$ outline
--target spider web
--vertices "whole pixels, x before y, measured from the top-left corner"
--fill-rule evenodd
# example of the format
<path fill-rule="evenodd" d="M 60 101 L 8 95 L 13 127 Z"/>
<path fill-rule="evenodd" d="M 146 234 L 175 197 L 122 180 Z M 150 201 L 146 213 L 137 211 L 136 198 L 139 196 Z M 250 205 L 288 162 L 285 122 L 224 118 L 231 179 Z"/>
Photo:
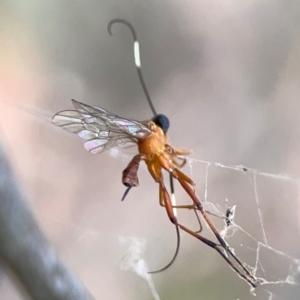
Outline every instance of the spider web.
<path fill-rule="evenodd" d="M 234 166 L 227 166 L 221 163 L 204 161 L 196 159 L 189 159 L 187 168 L 192 178 L 198 184 L 197 191 L 206 211 L 211 214 L 211 218 L 221 234 L 238 256 L 246 265 L 255 277 L 265 279 L 255 290 L 251 289 L 239 299 L 262 299 L 274 300 L 285 299 L 298 299 L 300 288 L 299 233 L 294 224 L 299 224 L 298 214 L 299 208 L 299 179 L 284 175 L 267 173 L 240 165 Z M 127 253 L 123 258 L 121 263 L 122 269 L 133 271 L 146 280 L 152 292 L 154 299 L 160 299 L 151 277 L 146 273 L 148 269 L 141 249 L 145 249 L 146 241 L 137 240 L 130 237 L 131 245 Z M 225 219 L 226 210 L 235 206 L 235 213 L 230 226 L 226 226 Z M 144 268 L 144 274 L 141 270 L 141 264 Z"/>

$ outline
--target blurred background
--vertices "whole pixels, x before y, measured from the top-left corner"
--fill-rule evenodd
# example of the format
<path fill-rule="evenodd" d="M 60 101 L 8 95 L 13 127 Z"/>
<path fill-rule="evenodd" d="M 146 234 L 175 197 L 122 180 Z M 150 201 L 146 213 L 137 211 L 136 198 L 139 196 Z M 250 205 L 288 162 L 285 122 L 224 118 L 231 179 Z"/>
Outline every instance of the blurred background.
<path fill-rule="evenodd" d="M 159 1 L 106 1 L 102 0 L 78 1 L 39 1 L 1 0 L 0 5 L 0 120 L 1 140 L 17 175 L 31 202 L 32 207 L 43 229 L 64 260 L 83 282 L 96 299 L 153 299 L 148 284 L 134 273 L 121 271 L 119 263 L 128 249 L 118 241 L 120 236 L 130 236 L 145 239 L 148 245 L 143 256 L 151 270 L 157 270 L 167 264 L 176 249 L 175 231 L 164 210 L 158 203 L 158 187 L 142 165 L 139 172 L 140 187 L 132 190 L 124 202 L 120 201 L 125 189 L 121 182 L 122 171 L 136 152 L 132 150 L 109 152 L 95 156 L 84 150 L 82 140 L 52 125 L 49 121 L 52 115 L 59 111 L 72 108 L 71 98 L 93 105 L 97 105 L 123 117 L 144 120 L 152 117 L 134 67 L 132 37 L 128 28 L 117 23 L 113 26 L 113 38 L 107 34 L 107 24 L 111 19 L 122 18 L 131 22 L 136 29 L 140 43 L 144 76 L 157 111 L 168 115 L 172 124 L 169 133 L 173 145 L 193 149 L 192 160 L 183 170 L 197 183 L 197 194 L 225 211 L 227 198 L 229 206 L 237 205 L 235 222 L 253 237 L 238 229 L 228 240 L 240 258 L 257 269 L 257 274 L 275 282 L 290 280 L 299 281 L 300 235 L 298 181 L 300 170 L 299 116 L 300 72 L 300 1 L 267 0 Z M 248 285 L 237 276 L 217 253 L 184 233 L 179 256 L 173 266 L 165 272 L 153 275 L 153 281 L 162 300 L 199 299 L 290 299 L 299 299 L 300 285 L 285 283 L 266 285 L 257 289 L 257 298 L 250 294 Z M 0 298 L 4 300 L 17 300 L 26 299 L 12 277 L 3 272 L 0 277 Z M 180 212 L 179 219 L 192 228 L 198 229 L 193 212 Z M 218 162 L 226 166 L 242 165 L 259 171 L 242 172 L 201 162 Z M 176 195 L 180 203 L 190 203 L 184 192 L 176 184 Z M 287 175 L 290 179 L 261 175 L 265 173 Z M 37 117 L 20 107 L 33 109 Z M 215 220 L 221 230 L 222 222 Z"/>

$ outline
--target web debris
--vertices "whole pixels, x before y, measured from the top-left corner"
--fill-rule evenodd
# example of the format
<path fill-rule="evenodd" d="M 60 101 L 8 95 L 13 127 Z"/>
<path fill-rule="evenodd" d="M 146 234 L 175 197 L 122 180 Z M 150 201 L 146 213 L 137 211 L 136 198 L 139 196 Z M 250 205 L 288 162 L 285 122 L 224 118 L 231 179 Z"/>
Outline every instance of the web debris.
<path fill-rule="evenodd" d="M 203 187 L 196 187 L 202 191 L 203 206 L 211 215 L 221 218 L 225 221 L 220 233 L 227 241 L 236 234 L 240 235 L 229 242 L 230 247 L 234 246 L 239 252 L 244 248 L 244 252 L 249 253 L 251 258 L 246 261 L 246 265 L 251 269 L 254 276 L 265 279 L 259 286 L 268 294 L 268 299 L 287 299 L 286 296 L 276 295 L 281 293 L 267 290 L 263 287 L 272 288 L 276 286 L 281 287 L 285 286 L 300 285 L 300 259 L 296 258 L 299 252 L 295 251 L 300 245 L 298 236 L 294 235 L 294 231 L 299 232 L 299 223 L 295 226 L 295 221 L 300 222 L 295 212 L 299 212 L 299 187 L 300 179 L 280 174 L 271 174 L 246 167 L 242 165 L 230 166 L 215 162 L 211 162 L 195 159 L 188 160 L 191 175 L 195 182 L 203 182 Z M 223 182 L 223 187 L 232 184 L 237 192 L 221 191 L 219 182 Z M 248 241 L 245 245 L 236 243 L 245 240 L 246 236 Z M 231 207 L 227 207 L 227 201 L 231 202 Z M 225 194 L 224 198 L 219 198 L 221 194 Z M 228 212 L 231 219 L 226 219 Z M 202 172 L 202 178 L 197 178 Z M 237 211 L 235 216 L 235 207 L 238 207 Z M 243 261 L 244 255 L 239 255 Z M 244 221 L 245 215 L 248 220 Z M 224 210 L 224 199 L 226 208 Z M 276 225 L 273 220 L 277 221 Z"/>
<path fill-rule="evenodd" d="M 150 288 L 152 294 L 155 300 L 161 300 L 157 292 L 153 281 L 151 276 L 148 272 L 148 268 L 143 256 L 146 246 L 146 240 L 133 237 L 119 237 L 119 242 L 121 245 L 129 243 L 129 247 L 126 253 L 122 258 L 119 264 L 122 270 L 129 271 L 133 272 L 144 279 L 148 284 Z"/>

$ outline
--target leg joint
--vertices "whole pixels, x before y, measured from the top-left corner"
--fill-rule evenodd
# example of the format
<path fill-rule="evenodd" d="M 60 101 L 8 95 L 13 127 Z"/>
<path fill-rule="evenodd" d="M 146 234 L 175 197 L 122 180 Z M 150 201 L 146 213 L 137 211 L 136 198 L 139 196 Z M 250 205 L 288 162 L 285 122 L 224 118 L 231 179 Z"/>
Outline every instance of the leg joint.
<path fill-rule="evenodd" d="M 177 225 L 178 224 L 177 219 L 175 216 L 171 216 L 173 217 L 170 217 L 170 221 L 174 224 Z"/>

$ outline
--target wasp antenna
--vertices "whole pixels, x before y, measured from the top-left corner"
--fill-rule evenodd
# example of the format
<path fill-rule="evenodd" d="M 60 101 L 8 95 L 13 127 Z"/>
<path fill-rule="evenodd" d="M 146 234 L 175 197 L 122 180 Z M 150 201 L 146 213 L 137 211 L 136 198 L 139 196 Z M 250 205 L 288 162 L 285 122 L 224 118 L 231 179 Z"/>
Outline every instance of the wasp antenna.
<path fill-rule="evenodd" d="M 129 27 L 132 33 L 134 40 L 135 41 L 137 41 L 137 35 L 135 30 L 131 23 L 123 19 L 114 19 L 109 22 L 107 28 L 108 32 L 112 37 L 112 33 L 111 29 L 113 24 L 117 23 L 121 23 Z"/>
<path fill-rule="evenodd" d="M 134 54 L 135 64 L 140 81 L 141 84 L 151 110 L 154 115 L 154 116 L 158 114 L 157 113 L 152 102 L 151 98 L 146 85 L 143 75 L 141 67 L 140 52 L 139 47 L 139 43 L 137 39 L 137 35 L 135 30 L 132 24 L 129 22 L 123 19 L 112 19 L 108 24 L 108 25 L 107 29 L 109 34 L 112 35 L 112 30 L 111 32 L 112 25 L 116 23 L 120 23 L 126 25 L 131 31 L 133 36 L 134 42 Z"/>
<path fill-rule="evenodd" d="M 179 227 L 176 225 L 175 224 L 176 230 L 177 240 L 177 244 L 175 253 L 171 261 L 164 267 L 158 270 L 154 271 L 147 272 L 150 274 L 158 273 L 163 271 L 170 267 L 174 262 L 176 259 L 179 252 L 180 246 L 180 238 Z"/>

